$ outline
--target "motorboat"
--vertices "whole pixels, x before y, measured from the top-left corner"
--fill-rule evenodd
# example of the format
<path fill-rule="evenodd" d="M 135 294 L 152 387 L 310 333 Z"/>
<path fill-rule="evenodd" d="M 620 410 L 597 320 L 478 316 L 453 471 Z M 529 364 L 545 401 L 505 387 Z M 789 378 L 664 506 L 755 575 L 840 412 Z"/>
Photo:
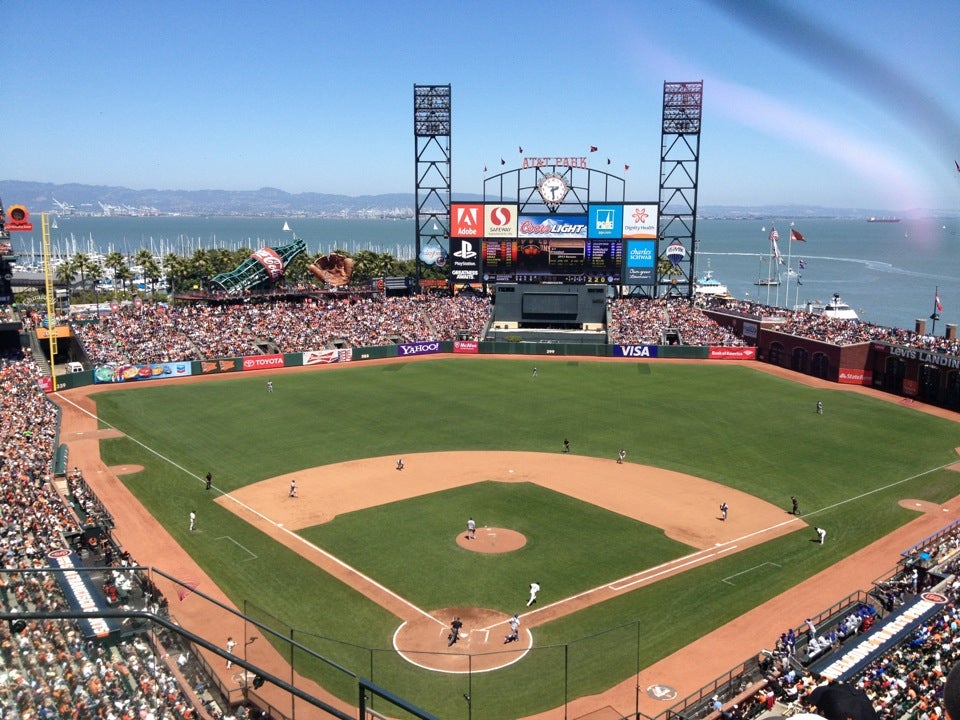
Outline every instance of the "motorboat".
<path fill-rule="evenodd" d="M 695 295 L 729 298 L 732 297 L 726 285 L 715 278 L 709 266 L 700 278 L 695 279 L 693 291 Z"/>
<path fill-rule="evenodd" d="M 797 308 L 803 310 L 812 314 L 821 315 L 835 319 L 859 321 L 859 317 L 856 311 L 843 301 L 838 293 L 835 293 L 830 301 L 824 303 L 818 300 L 812 301 L 808 301 L 804 306 Z"/>

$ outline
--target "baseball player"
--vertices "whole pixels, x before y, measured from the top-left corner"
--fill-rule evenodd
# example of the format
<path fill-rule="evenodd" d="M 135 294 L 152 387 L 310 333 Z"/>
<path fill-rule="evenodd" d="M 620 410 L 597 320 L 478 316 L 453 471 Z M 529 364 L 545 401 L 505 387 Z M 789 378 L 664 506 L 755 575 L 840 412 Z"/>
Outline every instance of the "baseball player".
<path fill-rule="evenodd" d="M 619 450 L 617 463 L 622 464 L 625 457 L 626 453 L 625 449 L 622 448 Z"/>
<path fill-rule="evenodd" d="M 467 522 L 467 530 L 466 539 L 471 540 L 475 540 L 476 528 L 476 524 L 473 518 L 471 516 Z"/>
<path fill-rule="evenodd" d="M 458 616 L 451 622 L 451 629 L 448 638 L 448 647 L 449 647 L 456 643 L 459 638 L 461 628 L 463 624 Z"/>
<path fill-rule="evenodd" d="M 529 599 L 526 605 L 528 607 L 535 603 L 537 599 L 537 595 L 540 589 L 540 585 L 537 581 L 533 581 L 535 582 L 530 583 L 529 591 L 530 595 Z"/>
<path fill-rule="evenodd" d="M 506 637 L 505 635 L 504 644 L 520 640 L 519 639 L 519 632 L 520 622 L 519 615 L 516 614 L 509 620 L 510 632 Z"/>
<path fill-rule="evenodd" d="M 226 643 L 226 648 L 228 653 L 233 654 L 233 650 L 237 643 L 231 636 L 229 636 Z M 232 667 L 232 661 L 227 658 L 226 665 L 227 669 Z"/>

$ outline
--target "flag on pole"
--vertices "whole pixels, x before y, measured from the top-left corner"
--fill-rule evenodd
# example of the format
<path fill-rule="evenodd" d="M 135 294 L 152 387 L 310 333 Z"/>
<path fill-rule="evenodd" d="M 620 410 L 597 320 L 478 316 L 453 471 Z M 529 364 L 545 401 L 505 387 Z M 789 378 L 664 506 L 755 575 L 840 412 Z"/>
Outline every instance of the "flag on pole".
<path fill-rule="evenodd" d="M 483 170 L 483 171 L 485 174 L 488 170 L 486 165 L 484 165 Z"/>
<path fill-rule="evenodd" d="M 628 164 L 625 164 L 624 167 L 624 171 L 628 171 L 630 167 Z"/>
<path fill-rule="evenodd" d="M 806 242 L 804 238 L 801 233 L 791 228 L 790 237 L 791 241 L 797 241 Z"/>
<path fill-rule="evenodd" d="M 607 158 L 606 163 L 608 165 L 612 164 L 610 158 Z"/>
<path fill-rule="evenodd" d="M 500 163 L 501 165 L 505 165 L 505 161 L 501 156 Z"/>
<path fill-rule="evenodd" d="M 942 313 L 943 309 L 939 296 L 938 289 L 935 292 L 935 305 L 937 313 Z"/>
<path fill-rule="evenodd" d="M 770 240 L 772 247 L 772 252 L 778 263 L 782 265 L 785 263 L 778 246 L 779 234 L 774 226 L 770 232 L 768 238 Z"/>
<path fill-rule="evenodd" d="M 518 146 L 518 150 L 521 155 L 523 153 L 523 149 L 522 146 Z"/>
<path fill-rule="evenodd" d="M 596 152 L 598 151 L 598 147 L 596 146 L 592 146 L 591 144 L 590 148 L 590 152 Z"/>

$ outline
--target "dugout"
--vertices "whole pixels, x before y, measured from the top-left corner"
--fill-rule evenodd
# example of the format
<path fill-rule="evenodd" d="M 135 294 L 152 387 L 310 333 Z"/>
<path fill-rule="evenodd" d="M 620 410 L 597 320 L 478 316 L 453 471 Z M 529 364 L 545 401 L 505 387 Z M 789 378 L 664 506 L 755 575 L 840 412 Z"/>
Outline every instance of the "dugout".
<path fill-rule="evenodd" d="M 523 340 L 541 342 L 548 341 L 606 343 L 607 314 L 606 285 L 531 284 L 513 283 L 498 283 L 494 289 L 491 319 L 485 340 L 501 340 L 518 337 Z"/>

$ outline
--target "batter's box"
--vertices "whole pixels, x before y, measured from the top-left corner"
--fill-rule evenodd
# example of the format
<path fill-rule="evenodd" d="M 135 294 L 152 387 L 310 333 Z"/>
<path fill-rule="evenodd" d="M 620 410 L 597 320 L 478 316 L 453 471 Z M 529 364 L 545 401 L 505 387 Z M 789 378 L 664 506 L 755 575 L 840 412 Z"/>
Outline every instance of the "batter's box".
<path fill-rule="evenodd" d="M 221 536 L 216 538 L 217 541 L 226 541 L 229 543 L 226 547 L 231 549 L 227 551 L 232 557 L 223 556 L 220 560 L 228 563 L 232 560 L 239 562 L 247 562 L 258 558 L 258 556 L 230 536 Z"/>

